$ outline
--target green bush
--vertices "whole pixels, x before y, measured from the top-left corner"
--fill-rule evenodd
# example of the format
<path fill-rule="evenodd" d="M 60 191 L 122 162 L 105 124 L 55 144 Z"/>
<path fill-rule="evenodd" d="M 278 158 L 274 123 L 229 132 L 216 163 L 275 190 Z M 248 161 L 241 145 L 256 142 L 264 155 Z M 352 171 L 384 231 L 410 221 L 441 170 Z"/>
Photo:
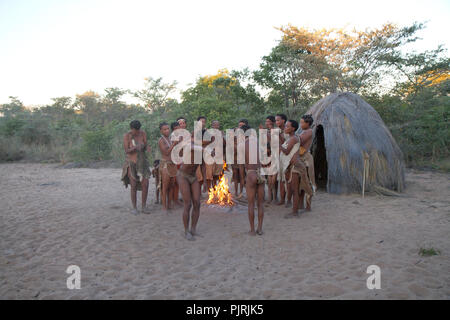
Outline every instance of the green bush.
<path fill-rule="evenodd" d="M 112 143 L 112 136 L 110 132 L 106 129 L 100 129 L 96 130 L 83 132 L 81 136 L 82 142 L 80 147 L 73 150 L 72 153 L 72 159 L 79 161 L 88 161 L 107 160 L 111 159 Z"/>
<path fill-rule="evenodd" d="M 22 146 L 18 138 L 14 137 L 0 137 L 0 161 L 15 161 L 22 160 L 25 156 L 25 151 L 20 147 Z"/>
<path fill-rule="evenodd" d="M 52 138 L 49 129 L 49 122 L 40 120 L 29 120 L 24 124 L 23 124 L 18 132 L 18 136 L 20 137 L 22 142 L 28 145 L 36 144 L 37 145 L 46 145 L 50 144 Z"/>
<path fill-rule="evenodd" d="M 0 133 L 2 136 L 9 137 L 16 135 L 25 124 L 26 122 L 24 119 L 16 117 L 2 117 L 4 118 L 0 118 Z"/>

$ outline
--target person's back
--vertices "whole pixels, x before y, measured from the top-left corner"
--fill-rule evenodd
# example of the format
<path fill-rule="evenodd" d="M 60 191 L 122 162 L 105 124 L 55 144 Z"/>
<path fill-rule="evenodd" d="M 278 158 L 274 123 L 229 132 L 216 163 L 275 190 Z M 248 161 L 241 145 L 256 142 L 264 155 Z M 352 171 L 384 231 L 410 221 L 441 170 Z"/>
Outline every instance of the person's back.
<path fill-rule="evenodd" d="M 250 229 L 249 234 L 253 236 L 254 234 L 262 235 L 263 233 L 262 229 L 264 212 L 264 207 L 263 203 L 264 199 L 264 192 L 265 178 L 261 173 L 261 166 L 259 156 L 259 148 L 256 136 L 245 137 L 245 165 L 246 176 L 245 185 L 247 194 L 248 208 L 248 214 L 250 225 Z M 258 215 L 258 225 L 255 233 L 254 218 L 255 199 L 257 201 Z M 244 132 L 251 128 L 246 125 L 245 125 L 240 128 L 244 130 Z M 253 152 L 256 152 L 256 157 L 252 157 Z M 252 147 L 256 145 L 256 150 Z"/>

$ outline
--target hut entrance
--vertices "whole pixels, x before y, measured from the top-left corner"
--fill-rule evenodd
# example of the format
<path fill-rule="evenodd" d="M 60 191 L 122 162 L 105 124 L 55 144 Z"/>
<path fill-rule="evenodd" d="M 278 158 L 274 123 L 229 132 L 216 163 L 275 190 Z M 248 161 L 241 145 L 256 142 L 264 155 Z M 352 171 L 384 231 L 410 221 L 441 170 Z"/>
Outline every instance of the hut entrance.
<path fill-rule="evenodd" d="M 327 184 L 327 178 L 328 168 L 326 155 L 326 151 L 324 137 L 324 130 L 322 125 L 318 125 L 313 142 L 312 149 L 312 153 L 314 160 L 314 164 L 315 176 L 316 184 L 318 188 L 326 188 Z"/>

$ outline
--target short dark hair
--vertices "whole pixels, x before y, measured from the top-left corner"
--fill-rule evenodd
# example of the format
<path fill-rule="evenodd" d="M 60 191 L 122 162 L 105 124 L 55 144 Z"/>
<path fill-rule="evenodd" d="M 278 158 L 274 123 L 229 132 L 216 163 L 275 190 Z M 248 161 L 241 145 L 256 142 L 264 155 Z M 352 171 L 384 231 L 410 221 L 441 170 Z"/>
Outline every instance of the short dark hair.
<path fill-rule="evenodd" d="M 279 113 L 281 114 L 277 114 L 275 115 L 281 118 L 286 122 L 287 120 L 287 116 L 285 114 Z"/>
<path fill-rule="evenodd" d="M 157 160 L 154 160 L 154 166 L 158 166 L 160 164 L 160 160 L 159 159 L 155 159 Z"/>
<path fill-rule="evenodd" d="M 299 125 L 297 121 L 295 120 L 290 119 L 290 120 L 287 121 L 290 122 L 292 127 L 296 128 L 295 129 L 295 131 L 297 131 L 299 127 Z"/>
<path fill-rule="evenodd" d="M 141 124 L 140 121 L 136 120 L 134 120 L 130 122 L 130 128 L 133 129 L 139 130 L 141 128 Z"/>
<path fill-rule="evenodd" d="M 179 117 L 175 120 L 177 121 L 182 120 L 186 121 L 187 120 L 183 117 Z"/>
<path fill-rule="evenodd" d="M 270 115 L 265 118 L 271 121 L 271 122 L 275 122 L 276 121 L 274 116 Z"/>
<path fill-rule="evenodd" d="M 204 116 L 199 116 L 197 119 L 197 121 L 201 121 L 199 120 L 204 119 L 206 120 L 206 117 Z"/>
<path fill-rule="evenodd" d="M 301 119 L 305 120 L 303 121 L 309 124 L 310 127 L 312 125 L 314 120 L 313 119 L 312 115 L 306 114 L 308 115 L 303 115 Z"/>
<path fill-rule="evenodd" d="M 172 122 L 170 128 L 171 126 L 171 130 L 173 131 L 175 127 L 179 127 L 179 123 L 176 121 L 174 122 Z"/>
<path fill-rule="evenodd" d="M 245 124 L 239 129 L 241 129 L 245 132 L 250 129 L 252 128 L 247 124 Z M 239 121 L 242 122 L 244 121 Z"/>
<path fill-rule="evenodd" d="M 168 127 L 168 123 L 166 122 L 161 122 L 159 125 L 159 127 L 160 131 L 162 127 L 167 125 Z"/>
<path fill-rule="evenodd" d="M 240 123 L 241 122 L 245 124 L 247 127 L 248 125 L 249 124 L 247 119 L 243 118 L 244 119 L 240 119 L 239 122 Z"/>

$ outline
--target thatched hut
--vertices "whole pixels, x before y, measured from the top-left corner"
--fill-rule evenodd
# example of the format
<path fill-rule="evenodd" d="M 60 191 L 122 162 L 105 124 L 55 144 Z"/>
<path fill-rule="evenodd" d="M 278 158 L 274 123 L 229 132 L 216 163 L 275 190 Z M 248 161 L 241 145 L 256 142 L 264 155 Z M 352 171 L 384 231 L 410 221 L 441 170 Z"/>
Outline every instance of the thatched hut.
<path fill-rule="evenodd" d="M 333 93 L 322 99 L 310 108 L 308 112 L 314 119 L 313 127 L 314 133 L 314 139 L 312 150 L 315 162 L 316 181 L 319 186 L 326 186 L 328 193 L 341 193 L 362 192 L 363 180 L 365 180 L 365 190 L 369 191 L 380 187 L 401 192 L 404 188 L 404 168 L 402 152 L 376 110 L 356 94 L 348 93 Z M 363 179 L 365 167 L 370 168 Z"/>

